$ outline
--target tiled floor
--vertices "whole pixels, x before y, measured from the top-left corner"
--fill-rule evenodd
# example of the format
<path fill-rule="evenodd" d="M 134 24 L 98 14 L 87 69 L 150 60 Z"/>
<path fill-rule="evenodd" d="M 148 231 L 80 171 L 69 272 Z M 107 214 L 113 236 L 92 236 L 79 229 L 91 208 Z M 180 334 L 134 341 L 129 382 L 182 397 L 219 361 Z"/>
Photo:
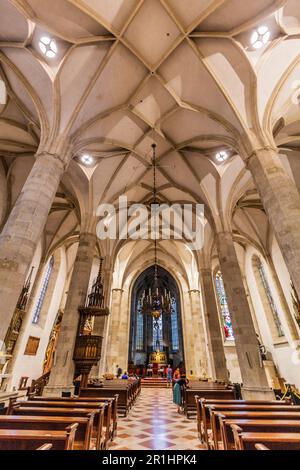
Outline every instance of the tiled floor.
<path fill-rule="evenodd" d="M 141 393 L 129 415 L 125 418 L 119 418 L 118 425 L 118 433 L 117 437 L 110 447 L 111 450 L 194 450 L 203 449 L 197 436 L 196 420 L 187 420 L 184 415 L 177 414 L 177 408 L 172 402 L 172 393 L 171 389 L 147 389 L 143 388 Z"/>

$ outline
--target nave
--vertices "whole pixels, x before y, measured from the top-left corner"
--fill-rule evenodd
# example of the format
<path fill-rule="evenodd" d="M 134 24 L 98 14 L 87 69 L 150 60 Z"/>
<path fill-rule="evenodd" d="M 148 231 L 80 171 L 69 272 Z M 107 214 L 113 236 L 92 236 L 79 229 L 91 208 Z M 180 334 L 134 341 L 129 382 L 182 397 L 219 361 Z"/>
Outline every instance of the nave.
<path fill-rule="evenodd" d="M 205 446 L 201 444 L 197 436 L 197 428 L 196 421 L 187 419 L 185 415 L 177 414 L 177 408 L 172 401 L 172 390 L 169 388 L 143 388 L 141 393 L 134 407 L 127 417 L 120 419 L 118 427 L 118 435 L 114 442 L 110 444 L 110 449 L 115 450 L 199 450 L 204 448 Z"/>

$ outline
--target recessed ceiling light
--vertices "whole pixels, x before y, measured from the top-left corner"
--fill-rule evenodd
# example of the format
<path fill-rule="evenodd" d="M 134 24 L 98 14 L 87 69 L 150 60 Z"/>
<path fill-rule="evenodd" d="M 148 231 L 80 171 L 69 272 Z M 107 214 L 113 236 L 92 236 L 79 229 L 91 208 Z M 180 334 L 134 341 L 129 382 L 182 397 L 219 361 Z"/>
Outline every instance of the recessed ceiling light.
<path fill-rule="evenodd" d="M 93 164 L 94 162 L 94 158 L 92 156 L 88 154 L 85 154 L 80 157 L 81 162 L 82 162 L 84 165 L 89 166 Z"/>
<path fill-rule="evenodd" d="M 228 159 L 228 153 L 225 151 L 221 151 L 216 154 L 216 160 L 219 162 L 223 162 Z"/>
<path fill-rule="evenodd" d="M 57 46 L 55 40 L 50 38 L 50 37 L 45 36 L 40 39 L 39 44 L 40 49 L 45 56 L 49 58 L 53 58 L 56 56 L 57 52 Z"/>
<path fill-rule="evenodd" d="M 261 26 L 256 30 L 254 31 L 251 37 L 250 41 L 253 48 L 258 49 L 262 48 L 265 44 L 266 45 L 270 38 L 271 34 L 267 26 Z"/>

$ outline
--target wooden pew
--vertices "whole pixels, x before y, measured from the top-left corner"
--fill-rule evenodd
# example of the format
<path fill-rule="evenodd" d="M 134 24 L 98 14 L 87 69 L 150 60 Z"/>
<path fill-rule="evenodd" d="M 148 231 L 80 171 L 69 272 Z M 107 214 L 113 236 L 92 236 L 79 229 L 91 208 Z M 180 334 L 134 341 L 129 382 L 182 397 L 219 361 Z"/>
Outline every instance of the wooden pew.
<path fill-rule="evenodd" d="M 127 390 L 127 402 L 126 407 L 128 411 L 133 405 L 135 401 L 141 390 L 141 380 L 126 380 L 116 379 L 114 380 L 104 380 L 99 387 L 99 383 L 93 383 L 89 384 L 87 388 L 95 388 L 110 389 L 114 389 L 116 394 L 121 390 Z M 123 409 L 121 409 L 121 413 L 123 413 Z"/>
<path fill-rule="evenodd" d="M 276 432 L 287 432 L 300 433 L 300 413 L 298 420 L 289 420 L 267 419 L 256 420 L 250 419 L 223 419 L 219 417 L 220 422 L 221 434 L 223 445 L 224 450 L 231 450 L 235 448 L 234 435 L 233 437 L 232 427 L 233 425 L 237 426 L 244 432 L 261 432 L 265 433 L 267 432 L 271 433 Z"/>
<path fill-rule="evenodd" d="M 42 443 L 52 444 L 52 450 L 73 450 L 75 437 L 75 433 L 77 428 L 77 424 L 72 424 L 64 431 L 46 431 L 21 429 L 17 430 L 11 429 L 0 429 L 0 450 L 34 450 L 38 447 L 40 447 Z"/>
<path fill-rule="evenodd" d="M 103 402 L 96 401 L 79 401 L 67 399 L 58 399 L 57 401 L 51 400 L 42 400 L 34 399 L 36 400 L 31 400 L 19 402 L 21 406 L 26 407 L 30 407 L 34 406 L 50 408 L 82 408 L 95 409 L 104 407 L 104 415 L 103 428 L 105 428 L 105 435 L 104 448 L 106 449 L 108 445 L 110 438 L 111 424 L 112 406 L 111 402 L 107 401 Z M 104 425 L 106 420 L 106 426 Z"/>
<path fill-rule="evenodd" d="M 217 448 L 218 436 L 220 432 L 219 428 L 219 424 L 216 420 L 214 412 L 219 411 L 273 411 L 275 407 L 277 411 L 290 411 L 292 407 L 294 411 L 300 411 L 300 406 L 296 407 L 291 405 L 277 405 L 272 402 L 264 405 L 250 404 L 242 404 L 235 405 L 231 404 L 209 405 L 203 404 L 203 413 L 204 433 L 204 438 L 206 443 L 208 444 L 208 436 L 207 429 L 209 426 L 212 431 L 212 438 L 213 436 L 212 445 L 215 448 Z M 208 413 L 209 415 L 208 420 L 207 417 Z"/>
<path fill-rule="evenodd" d="M 219 399 L 226 400 L 235 399 L 235 390 L 231 388 L 227 389 L 222 388 L 218 389 L 192 389 L 188 388 L 184 390 L 184 407 L 185 413 L 188 419 L 197 413 L 195 398 L 197 396 L 201 398 L 214 399 Z"/>
<path fill-rule="evenodd" d="M 77 397 L 64 398 L 56 397 L 41 397 L 30 394 L 28 399 L 31 401 L 44 402 L 42 401 L 57 402 L 61 402 L 80 403 L 84 402 L 93 403 L 107 403 L 112 404 L 105 409 L 104 418 L 104 426 L 109 428 L 109 437 L 112 441 L 116 436 L 117 432 L 118 413 L 117 415 L 118 397 L 117 393 L 114 397 L 97 397 L 99 398 L 87 397 L 83 398 Z M 14 403 L 16 402 L 14 399 Z"/>
<path fill-rule="evenodd" d="M 120 389 L 120 388 L 105 388 L 88 387 L 86 388 L 80 388 L 80 398 L 104 398 L 108 397 L 113 399 L 117 393 L 119 397 L 118 400 L 118 413 L 125 417 L 126 417 L 130 409 L 130 404 L 128 390 L 127 388 Z"/>
<path fill-rule="evenodd" d="M 237 426 L 233 425 L 232 427 L 235 441 L 236 450 L 255 450 L 255 445 L 258 443 L 265 445 L 271 450 L 300 450 L 300 433 L 292 433 L 280 432 L 276 433 L 250 432 L 244 432 Z"/>
<path fill-rule="evenodd" d="M 103 435 L 104 407 L 95 409 L 85 408 L 76 408 L 78 407 L 70 408 L 60 408 L 32 407 L 23 407 L 18 404 L 13 407 L 12 412 L 13 415 L 30 416 L 56 416 L 61 417 L 61 416 L 70 418 L 71 417 L 87 417 L 93 412 L 95 416 L 94 418 L 93 435 L 96 440 L 96 449 L 100 450 L 104 448 L 105 438 Z"/>
<path fill-rule="evenodd" d="M 77 424 L 74 447 L 77 450 L 89 450 L 92 436 L 94 416 L 94 412 L 91 412 L 89 416 L 85 417 L 69 417 L 47 416 L 22 416 L 14 415 L 0 416 L 0 429 L 12 429 L 16 430 L 21 429 L 47 431 L 64 431 L 70 424 Z"/>
<path fill-rule="evenodd" d="M 52 444 L 48 443 L 46 444 L 45 444 L 36 449 L 38 451 L 44 451 L 51 450 L 52 448 Z"/>
<path fill-rule="evenodd" d="M 281 406 L 285 404 L 291 404 L 291 399 L 286 399 L 285 401 L 273 400 L 275 401 L 265 400 L 238 400 L 216 399 L 211 399 L 201 398 L 196 394 L 195 399 L 197 415 L 197 424 L 198 436 L 203 443 L 204 437 L 203 430 L 203 426 L 202 420 L 204 420 L 204 412 L 203 408 L 204 404 L 209 405 L 224 405 L 222 404 L 228 405 L 232 404 L 251 405 L 249 404 L 256 405 L 263 405 L 268 404 L 276 406 Z M 208 411 L 205 421 L 206 428 L 210 420 L 210 416 Z"/>

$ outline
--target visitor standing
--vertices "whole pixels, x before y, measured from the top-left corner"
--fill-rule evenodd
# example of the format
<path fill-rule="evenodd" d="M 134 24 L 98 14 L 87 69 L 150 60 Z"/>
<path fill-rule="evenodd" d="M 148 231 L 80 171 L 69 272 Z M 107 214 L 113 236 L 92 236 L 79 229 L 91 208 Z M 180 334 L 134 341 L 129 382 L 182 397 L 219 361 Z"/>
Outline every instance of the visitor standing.
<path fill-rule="evenodd" d="M 172 385 L 172 377 L 173 373 L 172 369 L 170 365 L 168 365 L 166 373 L 167 377 L 167 387 L 171 387 Z"/>
<path fill-rule="evenodd" d="M 179 379 L 176 380 L 173 389 L 173 401 L 177 406 L 177 412 L 182 414 L 183 410 L 183 400 L 184 390 L 187 386 L 188 385 L 188 381 L 185 374 L 182 374 Z"/>

